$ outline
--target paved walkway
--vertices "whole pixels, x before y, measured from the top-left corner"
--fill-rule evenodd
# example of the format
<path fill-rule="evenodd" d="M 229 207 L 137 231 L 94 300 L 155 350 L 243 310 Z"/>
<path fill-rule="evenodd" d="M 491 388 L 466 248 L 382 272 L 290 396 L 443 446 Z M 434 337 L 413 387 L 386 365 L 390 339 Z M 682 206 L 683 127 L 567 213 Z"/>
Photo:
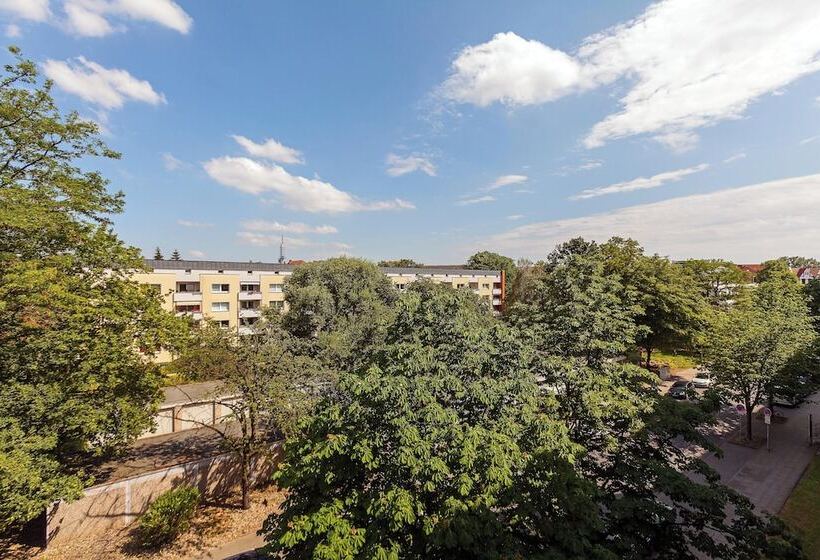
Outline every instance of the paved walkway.
<path fill-rule="evenodd" d="M 723 482 L 748 497 L 759 509 L 775 514 L 779 512 L 816 452 L 816 447 L 809 446 L 809 413 L 813 414 L 815 425 L 820 424 L 820 392 L 813 395 L 798 408 L 788 409 L 779 407 L 775 410 L 787 418 L 786 423 L 772 423 L 770 427 L 771 451 L 767 451 L 765 444 L 757 450 L 726 442 L 725 437 L 740 426 L 741 418 L 729 410 L 722 412 L 713 437 L 715 442 L 724 450 L 722 460 L 710 455 L 703 458 L 721 475 Z M 766 428 L 762 420 L 755 418 L 753 432 L 755 436 L 765 436 Z"/>
<path fill-rule="evenodd" d="M 255 533 L 251 533 L 215 549 L 200 557 L 200 560 L 236 560 L 248 558 L 249 559 L 257 557 L 255 549 L 264 545 L 264 538 Z"/>

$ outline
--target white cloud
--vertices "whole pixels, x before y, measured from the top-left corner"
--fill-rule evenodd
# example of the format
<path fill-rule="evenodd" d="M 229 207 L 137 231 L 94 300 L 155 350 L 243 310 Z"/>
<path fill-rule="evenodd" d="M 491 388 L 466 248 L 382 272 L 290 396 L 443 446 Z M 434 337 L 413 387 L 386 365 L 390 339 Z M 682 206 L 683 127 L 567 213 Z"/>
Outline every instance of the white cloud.
<path fill-rule="evenodd" d="M 687 176 L 704 170 L 708 168 L 709 164 L 701 164 L 696 166 L 661 173 L 648 177 L 641 177 L 628 181 L 616 183 L 606 186 L 587 189 L 576 195 L 569 197 L 573 200 L 585 199 L 612 194 L 640 190 L 655 188 L 671 182 L 677 182 Z"/>
<path fill-rule="evenodd" d="M 286 146 L 271 138 L 266 139 L 260 144 L 240 135 L 232 135 L 233 139 L 250 155 L 285 164 L 303 164 L 304 160 L 301 152 L 293 148 Z"/>
<path fill-rule="evenodd" d="M 18 38 L 22 36 L 22 32 L 20 27 L 15 24 L 8 24 L 5 28 L 5 36 L 8 38 Z"/>
<path fill-rule="evenodd" d="M 175 171 L 183 168 L 188 166 L 187 163 L 177 158 L 170 153 L 166 152 L 162 154 L 162 159 L 164 168 L 169 171 Z"/>
<path fill-rule="evenodd" d="M 498 177 L 494 182 L 481 189 L 483 191 L 493 191 L 507 186 L 519 184 L 526 182 L 529 178 L 525 175 L 504 175 Z"/>
<path fill-rule="evenodd" d="M 0 0 L 0 11 L 4 11 L 9 13 L 18 18 L 36 21 L 46 21 L 50 15 L 49 0 Z"/>
<path fill-rule="evenodd" d="M 195 228 L 209 228 L 214 226 L 214 223 L 192 221 L 190 220 L 180 219 L 176 221 L 180 225 L 184 227 Z"/>
<path fill-rule="evenodd" d="M 190 250 L 189 253 L 193 258 L 204 258 L 206 255 L 206 253 L 202 251 L 198 250 Z"/>
<path fill-rule="evenodd" d="M 740 262 L 756 262 L 786 254 L 814 254 L 817 250 L 816 241 L 820 236 L 820 173 L 691 196 L 678 197 L 655 203 L 633 206 L 590 216 L 528 224 L 487 238 L 480 244 L 495 251 L 539 258 L 549 253 L 556 244 L 577 236 L 603 241 L 612 236 L 632 237 L 642 243 L 649 251 L 680 258 L 728 258 Z"/>
<path fill-rule="evenodd" d="M 328 182 L 292 175 L 278 165 L 261 163 L 248 158 L 224 156 L 212 159 L 204 163 L 204 168 L 209 176 L 221 184 L 251 194 L 260 195 L 267 193 L 276 193 L 279 199 L 287 208 L 300 211 L 333 213 L 363 211 L 410 209 L 415 208 L 412 203 L 399 199 L 372 202 L 362 201 Z"/>
<path fill-rule="evenodd" d="M 429 176 L 436 176 L 436 166 L 427 158 L 418 154 L 414 154 L 406 156 L 401 156 L 391 153 L 386 156 L 387 174 L 393 177 L 400 176 L 417 171 L 423 172 Z"/>
<path fill-rule="evenodd" d="M 568 93 L 578 87 L 581 78 L 579 65 L 572 57 L 561 51 L 553 49 L 535 40 L 527 40 L 511 32 L 496 34 L 489 42 L 464 48 L 452 64 L 450 77 L 442 85 L 441 92 L 446 98 L 483 107 L 498 101 L 507 105 L 527 105 L 551 101 Z"/>
<path fill-rule="evenodd" d="M 803 146 L 816 141 L 816 140 L 820 139 L 820 135 L 816 135 L 802 139 L 799 143 L 799 145 Z"/>
<path fill-rule="evenodd" d="M 519 214 L 514 214 L 512 215 L 508 215 L 507 218 L 508 220 L 515 221 L 519 220 L 524 217 L 523 215 Z"/>
<path fill-rule="evenodd" d="M 553 174 L 560 176 L 566 176 L 581 171 L 586 171 L 598 168 L 604 165 L 604 161 L 599 159 L 583 159 L 580 163 L 573 165 L 566 165 L 562 167 L 556 172 Z"/>
<path fill-rule="evenodd" d="M 723 160 L 723 163 L 729 163 L 743 159 L 747 157 L 747 154 L 744 152 L 739 152 L 730 156 Z"/>
<path fill-rule="evenodd" d="M 92 37 L 101 37 L 120 30 L 124 30 L 124 26 L 118 23 L 112 24 L 111 20 L 130 19 L 152 22 L 185 34 L 189 32 L 193 22 L 190 16 L 176 3 L 171 0 L 67 0 L 64 5 L 66 17 L 66 26 L 68 30 L 78 35 Z"/>
<path fill-rule="evenodd" d="M 50 59 L 43 63 L 44 72 L 58 87 L 87 101 L 107 109 L 121 108 L 126 101 L 138 101 L 155 105 L 167 103 L 164 95 L 155 91 L 148 81 L 137 79 L 125 70 L 106 68 L 83 57 L 70 61 L 59 61 Z"/>
<path fill-rule="evenodd" d="M 487 195 L 483 196 L 468 198 L 463 198 L 455 203 L 460 206 L 476 204 L 480 203 L 491 202 L 496 200 L 494 196 Z"/>
<path fill-rule="evenodd" d="M 242 227 L 246 230 L 258 232 L 275 232 L 286 233 L 307 234 L 311 233 L 318 234 L 334 234 L 339 232 L 336 227 L 328 225 L 312 226 L 307 224 L 296 222 L 282 223 L 274 221 L 258 220 L 247 220 L 242 223 Z"/>
<path fill-rule="evenodd" d="M 303 238 L 284 237 L 284 245 L 292 247 L 309 248 L 313 248 L 321 250 L 329 250 L 337 252 L 348 250 L 353 247 L 349 244 L 338 242 L 318 242 Z M 240 231 L 235 235 L 243 242 L 250 245 L 261 247 L 278 246 L 282 241 L 281 237 L 277 235 L 269 235 L 256 232 Z"/>
<path fill-rule="evenodd" d="M 453 63 L 451 74 L 440 88 L 446 98 L 483 107 L 497 101 L 511 106 L 545 103 L 567 94 L 623 81 L 629 89 L 620 100 L 621 109 L 595 124 L 583 142 L 591 149 L 611 140 L 641 134 L 652 134 L 658 141 L 676 150 L 689 149 L 697 139 L 696 130 L 725 120 L 740 118 L 754 100 L 779 90 L 801 77 L 819 70 L 820 34 L 820 11 L 815 0 L 792 0 L 786 8 L 782 3 L 753 0 L 663 0 L 648 7 L 638 18 L 586 38 L 574 57 L 535 41 L 528 41 L 512 33 L 500 33 L 486 43 L 465 48 Z"/>

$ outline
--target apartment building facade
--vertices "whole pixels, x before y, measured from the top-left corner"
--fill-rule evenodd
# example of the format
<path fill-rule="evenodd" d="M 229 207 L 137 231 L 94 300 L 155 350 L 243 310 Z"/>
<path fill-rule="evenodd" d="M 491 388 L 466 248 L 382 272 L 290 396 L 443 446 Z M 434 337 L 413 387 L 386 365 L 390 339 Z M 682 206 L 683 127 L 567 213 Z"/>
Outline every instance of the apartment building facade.
<path fill-rule="evenodd" d="M 150 272 L 134 274 L 135 280 L 155 287 L 165 298 L 164 305 L 167 310 L 199 320 L 206 319 L 216 321 L 225 329 L 236 330 L 241 334 L 250 333 L 254 323 L 260 319 L 263 307 L 285 308 L 284 284 L 298 265 L 257 262 L 162 260 L 145 259 L 145 263 Z M 406 289 L 410 283 L 422 278 L 472 291 L 484 300 L 498 313 L 502 310 L 504 303 L 505 280 L 503 271 L 465 269 L 453 267 L 426 267 L 422 268 L 381 268 L 382 272 L 390 279 L 399 291 Z"/>

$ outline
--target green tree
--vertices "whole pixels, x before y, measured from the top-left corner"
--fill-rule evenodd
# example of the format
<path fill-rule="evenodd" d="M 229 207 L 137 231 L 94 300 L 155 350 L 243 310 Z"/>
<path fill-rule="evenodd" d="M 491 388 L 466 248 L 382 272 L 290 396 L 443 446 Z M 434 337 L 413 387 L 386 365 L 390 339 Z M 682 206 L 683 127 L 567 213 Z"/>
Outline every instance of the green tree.
<path fill-rule="evenodd" d="M 637 293 L 644 313 L 636 321 L 644 328 L 637 341 L 646 350 L 646 366 L 650 367 L 652 350 L 660 347 L 678 345 L 690 346 L 697 341 L 708 317 L 705 300 L 699 292 L 697 282 L 687 270 L 658 255 L 646 256 L 641 246 L 634 240 L 615 237 L 601 246 L 606 262 L 606 273 L 618 275 L 624 285 Z"/>
<path fill-rule="evenodd" d="M 728 305 L 739 297 L 746 284 L 745 275 L 741 269 L 731 262 L 717 259 L 692 259 L 682 262 L 681 266 L 686 269 L 697 283 L 703 296 L 712 306 L 719 307 Z"/>
<path fill-rule="evenodd" d="M 91 479 L 85 473 L 92 458 L 121 448 L 150 426 L 153 409 L 159 397 L 160 371 L 136 351 L 149 355 L 173 344 L 185 326 L 161 308 L 160 296 L 130 280 L 131 273 L 143 267 L 138 249 L 125 246 L 111 231 L 109 215 L 123 210 L 123 194 L 108 192 L 108 183 L 98 172 L 81 170 L 76 162 L 96 157 L 119 157 L 97 138 L 97 126 L 81 119 L 76 113 L 61 115 L 51 96 L 51 82 L 39 83 L 34 63 L 21 59 L 16 48 L 11 50 L 18 60 L 6 66 L 0 85 L 0 297 L 0 532 L 30 520 L 53 500 L 74 498 Z"/>
<path fill-rule="evenodd" d="M 705 364 L 714 375 L 717 387 L 723 394 L 744 404 L 746 408 L 745 437 L 752 440 L 752 425 L 753 409 L 767 397 L 771 397 L 779 384 L 789 382 L 783 376 L 785 366 L 815 337 L 802 289 L 796 278 L 782 261 L 776 261 L 768 270 L 764 280 L 745 298 L 717 317 L 708 336 Z"/>
<path fill-rule="evenodd" d="M 351 369 L 362 363 L 370 349 L 379 345 L 383 339 L 391 310 L 391 305 L 396 301 L 398 294 L 391 281 L 373 264 L 360 259 L 342 257 L 307 263 L 296 268 L 284 288 L 288 309 L 282 320 L 283 327 L 295 336 L 313 342 L 313 352 L 334 369 Z"/>
<path fill-rule="evenodd" d="M 659 395 L 646 370 L 605 360 L 586 360 L 583 349 L 576 357 L 552 356 L 527 344 L 531 333 L 506 326 L 488 313 L 473 294 L 419 281 L 401 296 L 383 347 L 358 373 L 343 373 L 335 397 L 324 400 L 296 437 L 286 443 L 285 459 L 275 481 L 289 491 L 281 515 L 271 515 L 263 526 L 269 551 L 283 558 L 559 558 L 564 559 L 715 558 L 799 558 L 799 545 L 779 526 L 753 514 L 749 501 L 719 484 L 714 471 L 676 445 L 681 438 L 715 450 L 698 430 L 709 415 L 697 406 L 682 405 Z"/>
<path fill-rule="evenodd" d="M 379 261 L 377 266 L 382 267 L 409 268 L 420 268 L 424 266 L 423 263 L 418 262 L 412 259 L 406 258 L 394 260 L 385 260 Z"/>
<path fill-rule="evenodd" d="M 517 268 L 515 262 L 512 258 L 488 251 L 481 251 L 471 256 L 465 265 L 467 269 L 480 270 L 500 270 L 504 272 L 506 289 L 505 294 L 505 298 L 510 292 L 510 286 L 515 283 L 517 274 Z"/>
<path fill-rule="evenodd" d="M 163 260 L 164 258 L 162 253 L 159 247 L 156 247 L 155 250 L 154 257 L 152 257 L 156 260 Z"/>
<path fill-rule="evenodd" d="M 170 257 L 172 261 L 179 261 L 181 260 L 181 256 L 178 250 L 174 249 Z"/>
<path fill-rule="evenodd" d="M 532 455 L 547 461 L 556 470 L 533 491 L 564 493 L 563 484 L 588 488 L 590 483 L 564 480 L 571 461 L 580 450 L 567 443 L 561 426 L 537 409 L 537 385 L 522 367 L 523 348 L 509 330 L 495 320 L 472 293 L 416 281 L 401 298 L 384 347 L 371 364 L 359 374 L 343 373 L 339 385 L 339 398 L 325 401 L 300 435 L 286 443 L 286 458 L 275 481 L 289 490 L 282 514 L 269 517 L 264 526 L 269 549 L 286 558 L 420 558 L 493 557 L 506 548 L 513 557 L 517 547 L 507 527 L 512 484 Z M 572 521 L 584 522 L 581 507 L 574 517 L 555 521 L 569 535 Z"/>
<path fill-rule="evenodd" d="M 816 329 L 820 330 L 820 279 L 813 279 L 804 285 L 804 292 L 808 302 L 809 312 L 813 319 L 814 323 Z"/>
<path fill-rule="evenodd" d="M 184 378 L 217 380 L 221 382 L 211 397 L 227 411 L 214 423 L 201 424 L 219 435 L 223 447 L 238 458 L 241 469 L 241 490 L 243 509 L 251 507 L 249 497 L 251 465 L 258 456 L 271 452 L 271 443 L 281 436 L 293 436 L 298 423 L 311 409 L 316 400 L 331 385 L 332 375 L 315 360 L 294 352 L 297 347 L 291 336 L 280 328 L 278 311 L 271 310 L 266 317 L 255 325 L 252 334 L 238 335 L 225 331 L 214 325 L 205 326 L 170 368 Z"/>
<path fill-rule="evenodd" d="M 797 268 L 810 266 L 813 267 L 820 266 L 820 262 L 815 258 L 811 257 L 793 256 L 788 257 L 781 257 L 779 260 L 785 261 L 786 265 L 791 268 Z"/>

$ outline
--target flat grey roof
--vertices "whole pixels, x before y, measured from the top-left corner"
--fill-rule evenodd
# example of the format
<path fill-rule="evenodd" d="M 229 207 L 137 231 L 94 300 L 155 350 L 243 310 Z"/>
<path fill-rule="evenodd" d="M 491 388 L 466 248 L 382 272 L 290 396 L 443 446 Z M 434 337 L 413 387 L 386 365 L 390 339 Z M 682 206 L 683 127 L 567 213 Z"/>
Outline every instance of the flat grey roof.
<path fill-rule="evenodd" d="M 161 407 L 175 406 L 212 400 L 215 398 L 224 396 L 220 390 L 221 381 L 205 381 L 207 382 L 190 383 L 164 387 L 163 389 L 164 397 Z"/>
<path fill-rule="evenodd" d="M 298 265 L 260 262 L 222 261 L 164 260 L 144 259 L 146 266 L 155 270 L 197 270 L 268 271 L 273 272 L 292 271 Z M 417 268 L 381 267 L 380 270 L 387 274 L 424 274 L 469 275 L 500 275 L 500 270 L 476 270 L 457 267 L 431 266 Z"/>

